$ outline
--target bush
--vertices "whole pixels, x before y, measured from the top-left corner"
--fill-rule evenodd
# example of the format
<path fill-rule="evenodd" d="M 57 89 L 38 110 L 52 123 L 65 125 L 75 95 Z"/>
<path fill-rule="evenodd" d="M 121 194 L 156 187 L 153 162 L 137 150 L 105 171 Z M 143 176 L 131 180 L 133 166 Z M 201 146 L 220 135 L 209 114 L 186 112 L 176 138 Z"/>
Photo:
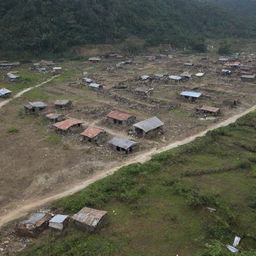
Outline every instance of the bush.
<path fill-rule="evenodd" d="M 6 131 L 11 134 L 18 133 L 19 131 L 19 129 L 14 127 L 10 128 Z"/>

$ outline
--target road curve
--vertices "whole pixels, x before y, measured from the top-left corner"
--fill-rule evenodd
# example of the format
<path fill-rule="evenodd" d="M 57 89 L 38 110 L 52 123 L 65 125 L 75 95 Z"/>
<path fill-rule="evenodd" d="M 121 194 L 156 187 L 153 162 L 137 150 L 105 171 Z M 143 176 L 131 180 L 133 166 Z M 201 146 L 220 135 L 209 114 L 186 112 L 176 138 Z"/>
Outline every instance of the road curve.
<path fill-rule="evenodd" d="M 1 227 L 14 220 L 24 216 L 34 209 L 44 205 L 52 202 L 65 196 L 71 195 L 88 186 L 89 185 L 114 173 L 120 168 L 126 165 L 138 162 L 143 163 L 151 159 L 152 155 L 159 153 L 176 148 L 182 145 L 188 144 L 198 138 L 204 136 L 208 132 L 216 129 L 222 127 L 224 127 L 235 122 L 240 118 L 246 115 L 252 111 L 256 110 L 256 105 L 252 107 L 223 121 L 209 127 L 205 130 L 182 140 L 177 141 L 159 149 L 155 149 L 155 148 L 151 150 L 138 155 L 128 160 L 123 162 L 118 166 L 109 170 L 100 172 L 99 174 L 96 174 L 87 180 L 78 184 L 74 185 L 69 189 L 58 194 L 40 199 L 32 202 L 31 201 L 27 202 L 23 202 L 23 206 L 13 210 L 5 215 L 0 217 L 0 227 Z"/>

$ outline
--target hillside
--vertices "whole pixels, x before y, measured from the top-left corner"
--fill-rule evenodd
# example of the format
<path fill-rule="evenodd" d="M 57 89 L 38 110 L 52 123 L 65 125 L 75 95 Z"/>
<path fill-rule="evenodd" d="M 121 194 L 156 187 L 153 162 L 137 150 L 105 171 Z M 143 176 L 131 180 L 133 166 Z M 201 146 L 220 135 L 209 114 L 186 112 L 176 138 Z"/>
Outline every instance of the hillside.
<path fill-rule="evenodd" d="M 149 0 L 145 1 L 137 0 L 129 0 L 125 1 L 115 0 L 103 0 L 99 1 L 79 0 L 75 1 L 63 0 L 10 0 L 3 0 L 0 4 L 0 48 L 2 55 L 9 51 L 28 51 L 34 54 L 49 51 L 51 52 L 62 51 L 72 46 L 90 43 L 119 43 L 132 36 L 136 36 L 142 39 L 148 44 L 169 43 L 176 47 L 189 46 L 193 48 L 207 37 L 221 37 L 225 36 L 240 37 L 247 37 L 252 35 L 252 31 L 251 26 L 246 23 L 245 20 L 237 19 L 229 12 L 218 7 L 211 3 L 203 3 L 198 0 Z"/>
<path fill-rule="evenodd" d="M 256 256 L 256 226 L 251 224 L 255 221 L 256 198 L 255 193 L 255 127 L 256 113 L 254 112 L 238 120 L 235 124 L 211 132 L 192 143 L 171 151 L 154 156 L 152 160 L 144 164 L 134 164 L 123 168 L 114 175 L 95 183 L 77 194 L 58 201 L 55 205 L 59 210 L 72 215 L 85 206 L 84 205 L 106 210 L 110 213 L 108 223 L 99 233 L 89 235 L 71 226 L 60 235 L 56 233 L 47 233 L 21 254 L 26 256 L 49 255 L 55 256 L 76 255 L 105 255 L 130 255 L 151 256 L 169 255 L 216 256 L 232 256 L 223 245 L 232 243 L 235 235 L 240 235 L 243 239 L 239 247 L 242 256 Z M 214 212 L 210 211 L 207 207 L 216 208 Z"/>

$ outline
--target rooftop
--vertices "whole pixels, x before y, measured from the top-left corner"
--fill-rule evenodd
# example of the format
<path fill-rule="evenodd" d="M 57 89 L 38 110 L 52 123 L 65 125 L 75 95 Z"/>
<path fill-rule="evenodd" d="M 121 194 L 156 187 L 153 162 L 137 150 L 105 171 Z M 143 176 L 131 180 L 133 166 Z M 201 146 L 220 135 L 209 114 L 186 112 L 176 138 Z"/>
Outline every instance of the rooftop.
<path fill-rule="evenodd" d="M 164 125 L 164 123 L 156 117 L 151 117 L 153 118 L 150 118 L 146 120 L 139 122 L 133 125 L 133 126 L 142 130 L 145 132 L 149 132 L 150 131 L 158 128 Z"/>
<path fill-rule="evenodd" d="M 110 112 L 107 116 L 107 117 L 122 121 L 126 121 L 127 120 L 131 117 L 132 117 L 134 116 L 130 114 L 122 111 L 116 110 L 114 110 Z"/>
<path fill-rule="evenodd" d="M 100 84 L 95 83 L 91 83 L 90 82 L 89 87 L 98 88 L 102 87 L 102 85 Z"/>
<path fill-rule="evenodd" d="M 12 93 L 11 91 L 5 88 L 1 88 L 3 89 L 0 89 L 0 96 L 2 96 Z"/>
<path fill-rule="evenodd" d="M 119 147 L 126 150 L 133 146 L 137 145 L 139 143 L 123 138 L 119 137 L 115 137 L 111 139 L 108 143 L 115 146 Z"/>
<path fill-rule="evenodd" d="M 55 127 L 61 130 L 65 131 L 72 127 L 73 126 L 80 124 L 84 123 L 83 122 L 79 120 L 73 118 L 69 118 L 69 119 L 59 122 L 55 123 L 54 126 Z"/>
<path fill-rule="evenodd" d="M 178 81 L 182 80 L 182 77 L 181 76 L 177 76 L 171 75 L 170 74 L 169 79 Z"/>
<path fill-rule="evenodd" d="M 199 106 L 198 110 L 206 111 L 209 112 L 216 113 L 221 109 L 218 108 L 204 105 L 200 107 Z"/>
<path fill-rule="evenodd" d="M 70 216 L 66 215 L 64 215 L 58 214 L 54 216 L 49 222 L 52 223 L 50 222 L 54 223 L 52 222 L 57 223 L 62 223 Z"/>
<path fill-rule="evenodd" d="M 90 127 L 88 128 L 83 132 L 80 134 L 82 135 L 89 138 L 94 138 L 100 134 L 100 133 L 104 133 L 105 131 L 103 129 Z"/>
<path fill-rule="evenodd" d="M 61 106 L 66 105 L 72 102 L 69 100 L 57 100 L 53 103 L 56 105 L 57 105 Z"/>
<path fill-rule="evenodd" d="M 72 219 L 76 221 L 80 222 L 89 226 L 91 226 L 96 227 L 104 216 L 108 213 L 105 211 L 98 210 L 86 207 L 83 207 L 79 212 L 72 216 Z"/>
<path fill-rule="evenodd" d="M 179 94 L 182 96 L 196 98 L 198 98 L 203 94 L 199 92 L 186 91 L 184 91 Z"/>

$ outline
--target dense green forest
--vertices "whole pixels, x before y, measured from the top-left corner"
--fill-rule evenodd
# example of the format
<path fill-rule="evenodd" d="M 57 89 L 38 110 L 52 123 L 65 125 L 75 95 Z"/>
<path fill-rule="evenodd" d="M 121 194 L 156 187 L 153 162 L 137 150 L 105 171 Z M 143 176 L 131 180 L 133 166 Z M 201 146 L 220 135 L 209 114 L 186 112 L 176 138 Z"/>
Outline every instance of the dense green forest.
<path fill-rule="evenodd" d="M 249 23 L 248 19 L 239 17 L 238 19 L 236 14 L 218 6 L 215 0 L 209 2 L 197 0 L 72 0 L 0 0 L 0 49 L 2 53 L 5 51 L 28 51 L 33 53 L 62 51 L 72 46 L 90 43 L 118 43 L 132 36 L 136 36 L 144 40 L 146 44 L 154 45 L 161 43 L 169 43 L 176 47 L 190 46 L 193 47 L 208 37 L 221 37 L 225 36 L 236 37 L 251 37 L 254 33 L 255 29 L 253 22 Z"/>

